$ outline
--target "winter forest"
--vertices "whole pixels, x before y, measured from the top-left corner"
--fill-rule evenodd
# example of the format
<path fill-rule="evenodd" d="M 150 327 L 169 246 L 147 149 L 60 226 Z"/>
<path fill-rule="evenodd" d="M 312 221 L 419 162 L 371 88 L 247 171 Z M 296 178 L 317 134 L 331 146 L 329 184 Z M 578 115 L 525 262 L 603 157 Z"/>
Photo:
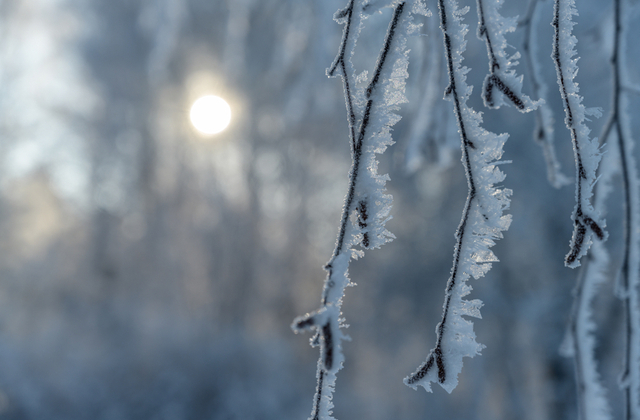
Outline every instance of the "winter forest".
<path fill-rule="evenodd" d="M 257 419 L 413 419 L 640 420 L 640 185 L 638 181 L 640 81 L 640 3 L 633 0 L 3 0 L 0 9 L 0 419 L 139 420 Z M 227 127 L 208 129 L 224 112 L 218 107 L 195 112 L 195 101 L 210 94 L 224 99 L 232 113 Z"/>

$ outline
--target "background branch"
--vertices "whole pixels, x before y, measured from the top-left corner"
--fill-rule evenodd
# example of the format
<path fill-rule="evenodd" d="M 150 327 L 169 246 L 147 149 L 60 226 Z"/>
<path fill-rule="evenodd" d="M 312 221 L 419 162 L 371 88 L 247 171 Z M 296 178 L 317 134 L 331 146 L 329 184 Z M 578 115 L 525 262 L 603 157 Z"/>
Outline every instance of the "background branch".
<path fill-rule="evenodd" d="M 522 47 L 527 68 L 527 78 L 530 82 L 534 93 L 540 100 L 536 112 L 536 123 L 533 134 L 533 138 L 542 149 L 547 168 L 547 177 L 552 186 L 560 188 L 571 183 L 570 179 L 562 172 L 554 144 L 554 122 L 553 113 L 548 103 L 547 96 L 547 86 L 543 79 L 539 62 L 537 58 L 537 29 L 539 21 L 539 0 L 531 0 L 524 18 L 520 21 L 518 26 L 523 29 L 524 33 Z"/>

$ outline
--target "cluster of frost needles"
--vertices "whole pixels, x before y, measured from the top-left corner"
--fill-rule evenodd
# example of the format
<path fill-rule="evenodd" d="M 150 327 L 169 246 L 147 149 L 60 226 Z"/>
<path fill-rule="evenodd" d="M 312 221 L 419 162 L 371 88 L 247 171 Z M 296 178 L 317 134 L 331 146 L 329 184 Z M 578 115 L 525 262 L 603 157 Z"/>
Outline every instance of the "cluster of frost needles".
<path fill-rule="evenodd" d="M 589 137 L 588 116 L 599 116 L 601 110 L 584 108 L 575 78 L 578 71 L 573 16 L 577 14 L 574 0 L 554 0 L 552 24 L 554 31 L 551 58 L 554 65 L 576 164 L 575 205 L 572 217 L 574 231 L 564 265 L 575 269 L 583 263 L 575 291 L 575 301 L 563 351 L 575 361 L 580 418 L 591 420 L 611 419 L 609 404 L 597 370 L 592 304 L 611 262 L 603 242 L 608 236 L 601 215 L 606 212 L 605 203 L 617 173 L 622 178 L 625 207 L 624 245 L 617 292 L 625 307 L 626 344 L 623 374 L 620 383 L 626 398 L 626 419 L 640 420 L 640 312 L 638 296 L 640 265 L 640 184 L 633 154 L 625 94 L 624 29 L 621 0 L 614 0 L 613 109 L 599 141 Z M 422 27 L 413 22 L 413 14 L 430 15 L 422 0 L 376 2 L 368 0 L 350 0 L 345 8 L 338 11 L 333 18 L 344 27 L 338 54 L 326 74 L 343 79 L 352 165 L 335 248 L 325 268 L 327 272 L 319 309 L 295 319 L 292 326 L 295 331 L 313 330 L 312 345 L 321 349 L 311 419 L 331 419 L 336 375 L 343 365 L 342 343 L 345 339 L 341 309 L 345 288 L 352 285 L 348 274 L 350 260 L 364 256 L 364 249 L 378 248 L 394 237 L 384 226 L 390 218 L 391 196 L 386 193 L 387 176 L 378 174 L 376 156 L 392 144 L 391 127 L 401 118 L 395 113 L 406 99 L 404 94 L 408 65 L 407 38 Z M 451 103 L 459 136 L 468 193 L 455 236 L 452 268 L 446 284 L 442 317 L 436 328 L 435 345 L 421 365 L 403 381 L 415 390 L 419 386 L 430 392 L 434 382 L 450 393 L 457 385 L 464 358 L 479 355 L 484 346 L 478 343 L 469 317 L 480 318 L 481 300 L 465 298 L 472 290 L 467 280 L 484 276 L 498 260 L 490 249 L 511 224 L 511 216 L 503 213 L 509 208 L 511 191 L 500 185 L 506 176 L 498 167 L 508 135 L 493 133 L 483 128 L 482 114 L 467 105 L 473 88 L 466 81 L 469 69 L 462 65 L 468 27 L 463 20 L 470 8 L 460 8 L 457 0 L 437 0 L 447 81 L 444 98 Z M 549 182 L 557 189 L 571 182 L 562 174 L 553 144 L 553 114 L 545 99 L 548 93 L 536 55 L 536 29 L 540 16 L 539 0 L 530 0 L 526 16 L 519 22 L 524 32 L 523 48 L 536 101 L 523 93 L 523 77 L 514 70 L 521 56 L 517 51 L 508 55 L 505 35 L 516 30 L 519 19 L 503 17 L 499 11 L 504 0 L 476 0 L 478 23 L 477 37 L 486 45 L 489 70 L 481 90 L 485 107 L 493 109 L 508 105 L 523 113 L 536 111 L 535 140 L 543 147 Z M 384 6 L 394 10 L 373 72 L 357 75 L 351 59 L 366 18 Z M 414 124 L 408 150 L 417 153 L 422 137 L 435 135 L 435 87 L 439 81 L 439 59 L 429 52 L 431 74 L 419 113 L 422 119 Z M 600 172 L 600 183 L 596 183 L 604 141 L 614 140 Z M 409 156 L 407 161 L 411 171 L 422 161 Z M 431 31 L 430 46 L 434 46 L 435 33 Z"/>

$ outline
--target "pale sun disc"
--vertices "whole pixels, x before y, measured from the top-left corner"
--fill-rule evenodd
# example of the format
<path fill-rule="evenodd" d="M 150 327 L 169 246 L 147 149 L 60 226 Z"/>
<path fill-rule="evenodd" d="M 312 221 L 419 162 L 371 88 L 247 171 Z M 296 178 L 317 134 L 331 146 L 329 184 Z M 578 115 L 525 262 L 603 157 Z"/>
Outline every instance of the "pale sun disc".
<path fill-rule="evenodd" d="M 217 96 L 207 95 L 196 100 L 193 104 L 190 111 L 190 119 L 194 127 L 199 131 L 205 134 L 215 134 L 220 132 L 227 128 L 231 120 L 231 109 L 228 103 L 223 99 Z"/>

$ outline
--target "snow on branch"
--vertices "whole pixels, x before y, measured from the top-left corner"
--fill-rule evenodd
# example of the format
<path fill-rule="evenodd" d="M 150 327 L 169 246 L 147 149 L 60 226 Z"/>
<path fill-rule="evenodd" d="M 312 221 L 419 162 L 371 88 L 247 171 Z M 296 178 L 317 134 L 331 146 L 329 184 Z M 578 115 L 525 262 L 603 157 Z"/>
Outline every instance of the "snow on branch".
<path fill-rule="evenodd" d="M 574 0 L 555 0 L 553 22 L 554 32 L 553 51 L 552 56 L 556 69 L 558 83 L 565 111 L 565 124 L 570 131 L 572 140 L 576 167 L 576 204 L 572 216 L 574 223 L 574 229 L 569 252 L 565 258 L 565 265 L 574 269 L 580 265 L 580 258 L 586 254 L 591 243 L 592 234 L 602 241 L 607 235 L 604 230 L 605 222 L 600 220 L 590 201 L 593 194 L 593 186 L 596 180 L 596 170 L 601 157 L 596 139 L 589 139 L 590 130 L 585 126 L 586 115 L 600 115 L 600 111 L 596 109 L 586 110 L 582 102 L 582 98 L 578 93 L 578 84 L 573 81 L 578 70 L 575 47 L 577 40 L 572 34 L 572 29 L 575 24 L 572 20 L 572 16 L 577 14 Z"/>
<path fill-rule="evenodd" d="M 509 57 L 506 52 L 507 42 L 505 38 L 505 33 L 515 31 L 517 18 L 506 18 L 500 15 L 499 10 L 504 0 L 477 0 L 478 26 L 477 37 L 486 43 L 489 60 L 489 67 L 490 73 L 486 76 L 482 94 L 485 106 L 492 108 L 498 108 L 508 103 L 504 99 L 508 99 L 520 112 L 528 112 L 538 107 L 540 101 L 534 102 L 526 95 L 522 93 L 522 76 L 517 76 L 515 71 L 512 67 L 518 64 L 521 55 L 517 52 Z M 496 89 L 503 95 L 494 96 Z"/>
<path fill-rule="evenodd" d="M 482 116 L 466 105 L 472 88 L 466 84 L 467 68 L 461 65 L 466 44 L 465 36 L 468 31 L 467 25 L 462 23 L 462 17 L 469 9 L 459 9 L 455 0 L 438 0 L 439 12 L 449 78 L 449 84 L 445 92 L 446 98 L 452 102 L 461 138 L 462 160 L 468 182 L 468 195 L 456 234 L 453 266 L 445 291 L 442 320 L 436 328 L 436 344 L 422 365 L 403 381 L 416 390 L 419 385 L 431 392 L 431 382 L 437 382 L 450 393 L 456 386 L 464 357 L 473 357 L 481 352 L 483 346 L 476 342 L 473 323 L 463 317 L 480 317 L 481 300 L 465 300 L 472 287 L 466 283 L 469 277 L 479 278 L 485 275 L 497 259 L 490 249 L 510 225 L 511 217 L 502 213 L 509 207 L 510 190 L 494 186 L 504 180 L 505 176 L 495 165 L 502 154 L 502 147 L 508 136 L 491 133 L 481 127 Z"/>
<path fill-rule="evenodd" d="M 527 14 L 522 20 L 519 25 L 524 31 L 522 46 L 528 71 L 528 77 L 535 95 L 540 98 L 538 107 L 536 111 L 536 123 L 533 134 L 534 139 L 542 149 L 547 169 L 547 179 L 554 188 L 560 188 L 571 183 L 570 179 L 561 171 L 561 166 L 558 160 L 554 144 L 554 123 L 553 112 L 546 101 L 547 95 L 547 86 L 542 75 L 542 70 L 537 57 L 537 30 L 539 19 L 539 0 L 530 0 Z"/>
<path fill-rule="evenodd" d="M 349 262 L 364 255 L 361 248 L 369 249 L 379 247 L 393 238 L 392 234 L 386 230 L 385 225 L 388 220 L 392 197 L 386 193 L 385 185 L 389 176 L 378 174 L 376 155 L 384 152 L 387 147 L 392 144 L 391 127 L 401 119 L 396 113 L 401 103 L 406 103 L 405 92 L 408 63 L 407 37 L 419 30 L 420 26 L 413 23 L 413 14 L 429 14 L 421 0 L 403 1 L 394 0 L 385 5 L 395 9 L 373 72 L 365 87 L 355 88 L 355 77 L 351 58 L 365 18 L 375 10 L 369 1 L 350 0 L 346 7 L 335 13 L 334 19 L 344 25 L 342 41 L 337 57 L 327 71 L 328 76 L 340 76 L 343 82 L 349 132 L 352 163 L 349 175 L 349 184 L 341 218 L 337 240 L 332 257 L 325 266 L 327 273 L 322 294 L 320 309 L 295 319 L 292 325 L 294 331 L 314 330 L 315 334 L 311 341 L 312 346 L 320 346 L 320 358 L 318 362 L 316 393 L 314 397 L 311 419 L 331 419 L 332 398 L 337 372 L 343 366 L 342 341 L 346 338 L 341 330 L 344 320 L 341 316 L 341 308 L 345 287 L 353 285 L 348 277 Z"/>

